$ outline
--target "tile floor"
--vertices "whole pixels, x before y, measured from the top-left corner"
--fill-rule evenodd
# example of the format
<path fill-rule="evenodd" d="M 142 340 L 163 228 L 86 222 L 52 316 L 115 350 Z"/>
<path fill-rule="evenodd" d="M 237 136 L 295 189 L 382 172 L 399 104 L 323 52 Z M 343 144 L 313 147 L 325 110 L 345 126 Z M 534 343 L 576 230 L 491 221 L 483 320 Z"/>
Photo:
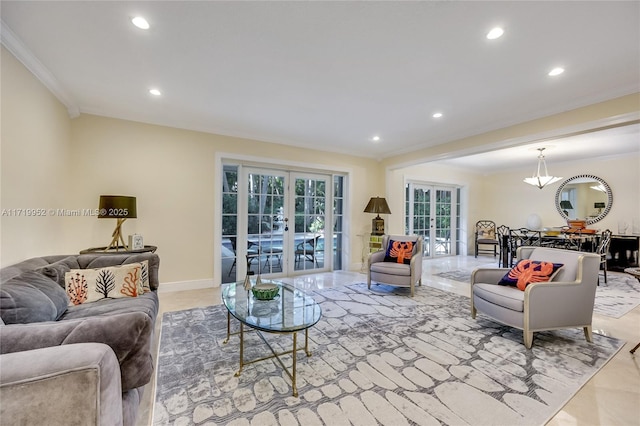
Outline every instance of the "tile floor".
<path fill-rule="evenodd" d="M 634 356 L 628 351 L 640 341 L 640 305 L 621 318 L 616 319 L 594 314 L 593 323 L 594 332 L 618 338 L 627 342 L 620 352 L 578 392 L 548 424 L 553 426 L 586 425 L 640 425 L 640 348 Z M 423 261 L 423 284 L 469 297 L 469 284 L 434 276 L 433 274 L 459 269 L 472 269 L 479 266 L 492 267 L 498 266 L 491 257 L 456 256 Z M 180 310 L 202 306 L 208 306 L 221 303 L 220 288 L 204 289 L 160 293 L 160 310 L 156 326 L 156 352 L 163 312 Z M 332 273 L 315 274 L 283 279 L 283 281 L 308 290 L 322 289 L 359 282 L 366 282 L 366 275 L 356 272 L 337 271 Z M 138 425 L 151 425 L 155 379 L 147 386 L 140 409 Z"/>

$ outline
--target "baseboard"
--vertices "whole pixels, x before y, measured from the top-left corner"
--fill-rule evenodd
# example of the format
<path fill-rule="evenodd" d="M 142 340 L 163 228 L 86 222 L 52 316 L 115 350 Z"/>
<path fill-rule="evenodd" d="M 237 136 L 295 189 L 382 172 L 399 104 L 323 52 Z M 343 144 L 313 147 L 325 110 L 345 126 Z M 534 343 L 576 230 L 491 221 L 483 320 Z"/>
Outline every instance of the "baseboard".
<path fill-rule="evenodd" d="M 172 292 L 188 290 L 204 289 L 208 288 L 212 288 L 216 287 L 214 284 L 213 279 L 202 279 L 200 280 L 180 281 L 176 282 L 172 282 L 160 283 L 158 291 L 159 293 Z"/>

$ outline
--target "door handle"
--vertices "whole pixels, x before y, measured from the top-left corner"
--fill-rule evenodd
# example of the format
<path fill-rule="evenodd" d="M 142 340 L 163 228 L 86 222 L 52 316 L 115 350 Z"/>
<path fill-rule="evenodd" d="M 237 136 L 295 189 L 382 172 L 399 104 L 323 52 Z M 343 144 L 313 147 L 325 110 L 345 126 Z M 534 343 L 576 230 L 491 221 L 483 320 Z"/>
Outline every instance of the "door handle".
<path fill-rule="evenodd" d="M 284 218 L 285 226 L 284 231 L 288 231 L 289 227 L 288 229 L 288 218 Z"/>

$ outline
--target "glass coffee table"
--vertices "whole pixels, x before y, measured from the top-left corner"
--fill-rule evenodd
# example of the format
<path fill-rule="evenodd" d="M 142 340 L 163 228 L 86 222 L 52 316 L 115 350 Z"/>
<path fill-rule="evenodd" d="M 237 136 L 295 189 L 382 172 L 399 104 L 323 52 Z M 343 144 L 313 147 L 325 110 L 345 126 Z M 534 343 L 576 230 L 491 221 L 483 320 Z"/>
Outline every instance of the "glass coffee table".
<path fill-rule="evenodd" d="M 240 376 L 243 366 L 269 359 L 275 358 L 291 380 L 294 398 L 298 396 L 296 384 L 296 365 L 297 351 L 303 349 L 307 356 L 311 356 L 308 346 L 308 330 L 319 321 L 322 311 L 317 302 L 306 292 L 276 281 L 262 281 L 275 284 L 280 287 L 278 296 L 271 300 L 259 300 L 255 298 L 252 292 L 244 289 L 243 282 L 231 283 L 223 286 L 222 297 L 223 302 L 228 311 L 227 318 L 227 336 L 223 343 L 227 343 L 232 335 L 240 334 L 240 366 L 235 375 Z M 271 355 L 248 361 L 244 360 L 244 338 L 245 326 L 255 330 L 271 352 Z M 292 334 L 292 349 L 284 352 L 276 352 L 261 332 L 284 334 Z M 230 328 L 231 316 L 235 317 L 240 323 L 240 331 L 232 334 Z M 279 357 L 289 354 L 292 358 L 292 367 L 290 371 Z M 304 330 L 304 348 L 298 348 L 297 341 L 297 333 Z"/>

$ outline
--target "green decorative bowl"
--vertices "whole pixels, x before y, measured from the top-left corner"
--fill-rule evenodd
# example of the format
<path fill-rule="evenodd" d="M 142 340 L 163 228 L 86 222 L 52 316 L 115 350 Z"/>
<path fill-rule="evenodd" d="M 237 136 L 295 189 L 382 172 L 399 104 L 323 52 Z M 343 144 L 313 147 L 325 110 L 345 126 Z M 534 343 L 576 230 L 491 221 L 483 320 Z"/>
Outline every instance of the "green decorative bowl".
<path fill-rule="evenodd" d="M 279 291 L 279 287 L 275 284 L 267 283 L 262 284 L 258 284 L 252 287 L 251 289 L 255 298 L 259 300 L 272 300 L 278 295 Z"/>

